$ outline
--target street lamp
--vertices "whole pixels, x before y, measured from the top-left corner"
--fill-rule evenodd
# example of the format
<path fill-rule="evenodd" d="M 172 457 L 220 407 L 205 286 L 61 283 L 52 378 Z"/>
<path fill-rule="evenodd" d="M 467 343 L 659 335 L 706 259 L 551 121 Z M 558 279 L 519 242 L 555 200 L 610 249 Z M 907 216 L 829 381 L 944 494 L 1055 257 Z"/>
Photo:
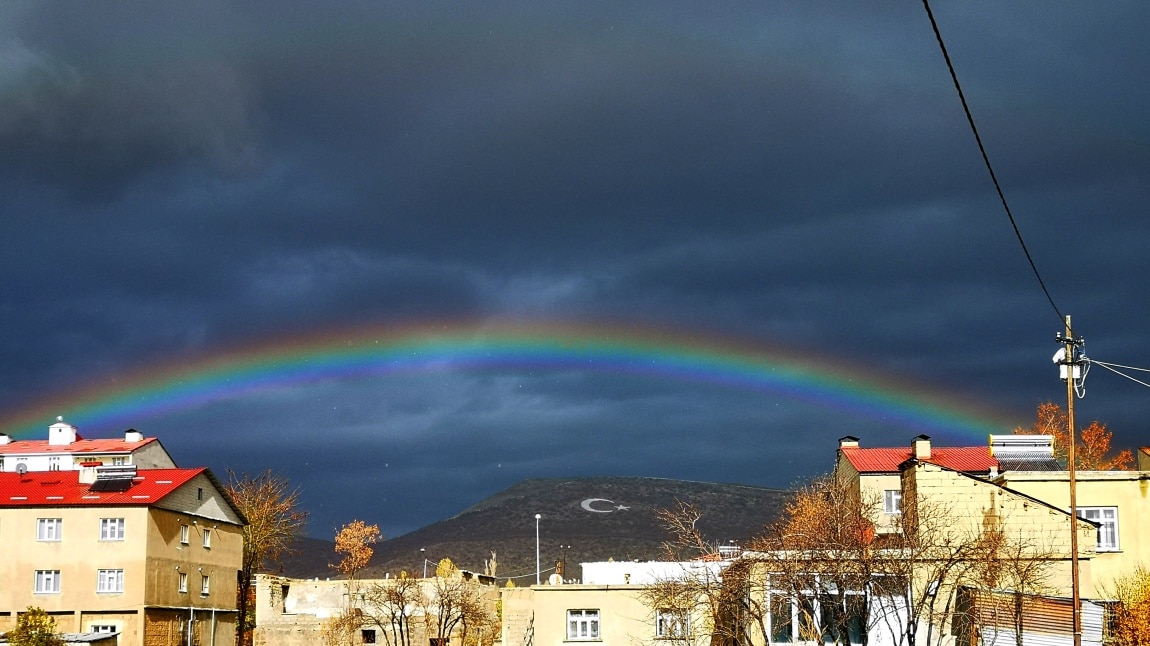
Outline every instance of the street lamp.
<path fill-rule="evenodd" d="M 425 548 L 420 548 L 421 558 L 423 562 L 423 578 L 426 579 L 427 577 L 427 560 L 425 554 L 426 551 Z"/>
<path fill-rule="evenodd" d="M 540 581 L 541 573 L 539 529 L 541 514 L 535 514 L 536 526 L 536 551 L 537 571 L 536 584 L 538 585 L 542 582 Z"/>

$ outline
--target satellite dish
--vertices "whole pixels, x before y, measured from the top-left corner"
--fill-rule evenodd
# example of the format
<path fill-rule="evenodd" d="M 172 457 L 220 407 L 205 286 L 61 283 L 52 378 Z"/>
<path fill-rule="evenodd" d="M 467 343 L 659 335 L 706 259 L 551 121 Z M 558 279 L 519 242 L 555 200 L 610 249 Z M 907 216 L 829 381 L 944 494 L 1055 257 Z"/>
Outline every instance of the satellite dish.
<path fill-rule="evenodd" d="M 21 476 L 25 475 L 28 469 L 26 463 L 21 462 L 16 464 L 16 473 Z"/>

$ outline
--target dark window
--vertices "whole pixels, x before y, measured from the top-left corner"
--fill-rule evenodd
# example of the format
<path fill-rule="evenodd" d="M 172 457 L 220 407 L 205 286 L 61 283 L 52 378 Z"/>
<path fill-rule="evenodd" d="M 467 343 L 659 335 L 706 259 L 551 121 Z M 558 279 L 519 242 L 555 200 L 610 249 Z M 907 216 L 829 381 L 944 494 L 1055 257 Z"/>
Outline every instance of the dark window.
<path fill-rule="evenodd" d="M 361 632 L 362 639 L 362 643 L 367 644 L 376 644 L 376 631 L 373 629 L 363 629 Z"/>

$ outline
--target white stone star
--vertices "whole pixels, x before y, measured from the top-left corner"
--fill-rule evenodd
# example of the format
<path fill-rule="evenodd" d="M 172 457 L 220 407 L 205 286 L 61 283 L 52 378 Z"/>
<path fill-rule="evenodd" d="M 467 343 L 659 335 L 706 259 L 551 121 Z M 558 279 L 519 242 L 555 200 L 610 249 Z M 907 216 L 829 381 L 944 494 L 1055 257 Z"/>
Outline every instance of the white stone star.
<path fill-rule="evenodd" d="M 629 507 L 624 505 L 616 505 L 615 508 L 617 510 L 621 510 L 619 511 L 625 510 L 629 510 Z"/>

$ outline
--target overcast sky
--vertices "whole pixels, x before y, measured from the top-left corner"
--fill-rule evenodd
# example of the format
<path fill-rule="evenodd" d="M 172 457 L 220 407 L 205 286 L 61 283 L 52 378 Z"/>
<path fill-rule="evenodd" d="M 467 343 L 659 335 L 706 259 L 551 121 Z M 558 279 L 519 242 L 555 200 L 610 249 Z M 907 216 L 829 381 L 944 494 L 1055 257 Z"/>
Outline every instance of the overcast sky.
<path fill-rule="evenodd" d="M 987 173 L 922 4 L 914 1 L 871 3 L 526 2 L 361 2 L 0 3 L 0 308 L 0 408 L 10 413 L 46 398 L 59 404 L 32 436 L 41 437 L 58 413 L 90 437 L 120 434 L 127 425 L 160 438 L 182 466 L 283 473 L 300 487 L 317 537 L 356 517 L 378 523 L 389 537 L 446 517 L 523 478 L 634 475 L 785 487 L 830 468 L 838 436 L 857 435 L 865 446 L 904 445 L 924 428 L 780 392 L 566 365 L 449 368 L 296 382 L 135 418 L 113 428 L 84 424 L 88 412 L 66 393 L 117 384 L 151 365 L 179 365 L 228 348 L 287 345 L 298 335 L 468 321 L 467 325 L 560 324 L 662 331 L 678 338 L 763 344 L 983 407 L 989 417 L 1028 425 L 1039 401 L 1066 401 L 1052 358 L 1060 320 L 1032 272 Z M 936 17 L 1009 205 L 1058 310 L 1071 315 L 1092 359 L 1150 368 L 1146 206 L 1150 197 L 1150 5 L 1139 3 L 936 3 Z M 1147 443 L 1148 389 L 1095 366 L 1077 415 L 1106 422 L 1124 447 Z M 952 444 L 978 435 L 958 430 L 937 439 Z"/>

